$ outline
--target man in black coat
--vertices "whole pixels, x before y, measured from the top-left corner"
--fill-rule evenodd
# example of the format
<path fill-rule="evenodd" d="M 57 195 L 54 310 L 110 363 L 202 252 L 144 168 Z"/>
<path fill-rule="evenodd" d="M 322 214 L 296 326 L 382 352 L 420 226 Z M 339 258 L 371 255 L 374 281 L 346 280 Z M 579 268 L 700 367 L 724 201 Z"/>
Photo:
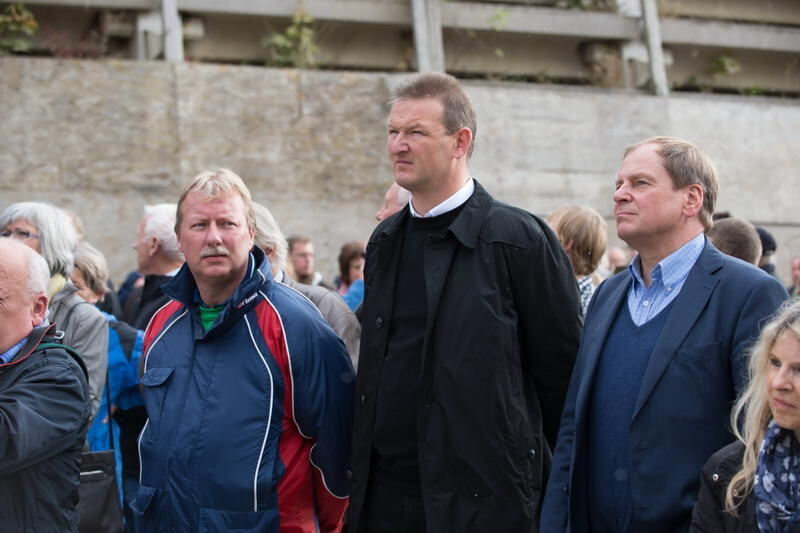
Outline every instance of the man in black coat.
<path fill-rule="evenodd" d="M 47 289 L 50 276 L 48 266 L 41 256 L 26 246 L 4 237 L 0 242 L 0 496 L 0 528 L 3 532 L 56 531 L 77 533 L 79 517 L 77 509 L 81 454 L 88 424 L 90 408 L 86 370 L 81 361 L 61 348 L 46 348 L 40 344 L 48 331 L 54 334 L 54 326 L 47 326 L 45 320 L 48 306 Z"/>
<path fill-rule="evenodd" d="M 453 76 L 429 73 L 416 76 L 394 90 L 389 118 L 387 147 L 397 184 L 412 192 L 409 207 L 384 220 L 372 234 L 367 249 L 361 347 L 357 388 L 353 445 L 350 531 L 376 533 L 405 530 L 436 532 L 536 531 L 539 505 L 580 334 L 580 305 L 574 274 L 556 236 L 542 220 L 522 210 L 497 202 L 469 174 L 467 164 L 477 123 L 471 103 Z"/>

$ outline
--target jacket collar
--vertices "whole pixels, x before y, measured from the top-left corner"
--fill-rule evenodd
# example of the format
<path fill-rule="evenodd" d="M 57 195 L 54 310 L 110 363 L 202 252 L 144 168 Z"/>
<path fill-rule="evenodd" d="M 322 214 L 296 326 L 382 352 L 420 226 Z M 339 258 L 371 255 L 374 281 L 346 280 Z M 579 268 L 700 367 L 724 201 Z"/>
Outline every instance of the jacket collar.
<path fill-rule="evenodd" d="M 478 181 L 473 179 L 475 186 L 474 192 L 463 206 L 462 210 L 451 224 L 448 229 L 464 247 L 474 248 L 493 199 L 489 193 L 484 189 Z M 393 215 L 378 227 L 377 236 L 379 240 L 385 237 L 390 238 L 403 229 L 407 220 L 411 215 L 409 209 L 405 208 Z"/>
<path fill-rule="evenodd" d="M 56 334 L 55 324 L 46 324 L 34 328 L 28 336 L 25 343 L 13 359 L 8 363 L 4 365 L 0 365 L 0 368 L 6 367 L 20 363 L 33 353 L 38 345 L 42 342 L 45 336 L 49 334 L 52 335 Z M 61 339 L 52 339 L 58 341 Z"/>
<path fill-rule="evenodd" d="M 255 245 L 251 250 L 245 277 L 229 299 L 225 302 L 223 310 L 218 317 L 214 325 L 207 333 L 211 333 L 222 324 L 228 324 L 248 311 L 263 297 L 258 293 L 268 291 L 272 282 L 271 267 L 268 259 L 262 250 Z M 197 315 L 197 307 L 195 299 L 197 288 L 195 280 L 186 263 L 184 264 L 172 280 L 161 286 L 162 290 L 165 294 L 181 303 Z"/>

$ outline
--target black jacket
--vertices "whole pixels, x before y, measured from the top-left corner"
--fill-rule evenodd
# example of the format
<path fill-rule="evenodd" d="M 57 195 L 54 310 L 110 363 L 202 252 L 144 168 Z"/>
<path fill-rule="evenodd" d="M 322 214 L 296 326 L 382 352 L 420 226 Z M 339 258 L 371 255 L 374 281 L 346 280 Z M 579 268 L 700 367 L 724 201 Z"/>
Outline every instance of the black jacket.
<path fill-rule="evenodd" d="M 428 313 L 417 404 L 418 455 L 427 530 L 434 532 L 535 532 L 540 499 L 555 438 L 580 335 L 580 305 L 574 273 L 556 237 L 542 220 L 520 209 L 496 202 L 476 181 L 475 190 L 442 239 L 430 238 L 418 257 L 425 267 Z M 370 472 L 376 395 L 391 322 L 399 251 L 409 210 L 405 209 L 382 222 L 372 234 L 367 248 L 361 348 L 356 397 L 352 463 L 353 469 L 350 511 L 350 531 L 358 531 Z"/>
<path fill-rule="evenodd" d="M 692 514 L 691 533 L 757 533 L 758 529 L 755 518 L 755 500 L 752 489 L 738 508 L 738 517 L 725 511 L 725 493 L 732 478 L 741 468 L 743 455 L 745 447 L 739 440 L 726 446 L 715 453 L 704 466 L 701 479 L 701 486 L 697 501 Z"/>
<path fill-rule="evenodd" d="M 77 510 L 81 455 L 90 412 L 89 395 L 86 374 L 81 362 L 61 348 L 42 349 L 38 347 L 46 333 L 46 326 L 34 330 L 23 348 L 11 362 L 0 366 L 0 529 L 4 532 L 78 532 L 78 514 Z"/>

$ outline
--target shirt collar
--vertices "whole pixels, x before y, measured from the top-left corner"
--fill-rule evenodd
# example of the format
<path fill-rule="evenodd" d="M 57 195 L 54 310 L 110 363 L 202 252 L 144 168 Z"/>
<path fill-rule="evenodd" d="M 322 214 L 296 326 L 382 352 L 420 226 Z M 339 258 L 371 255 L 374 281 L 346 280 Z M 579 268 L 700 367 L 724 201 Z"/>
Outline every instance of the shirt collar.
<path fill-rule="evenodd" d="M 653 284 L 660 282 L 664 286 L 669 287 L 685 279 L 703 250 L 705 243 L 705 233 L 701 233 L 663 259 L 654 267 L 651 276 Z M 627 268 L 634 281 L 635 286 L 645 286 L 641 271 L 641 261 L 640 256 L 636 255 Z"/>
<path fill-rule="evenodd" d="M 16 344 L 0 355 L 0 364 L 6 364 L 10 362 L 18 353 L 21 349 L 27 340 L 30 335 L 26 335 Z"/>
<path fill-rule="evenodd" d="M 411 200 L 408 205 L 412 216 L 418 218 L 428 218 L 437 216 L 448 212 L 462 205 L 470 198 L 474 191 L 475 187 L 473 178 L 469 178 L 465 184 L 454 194 L 430 210 L 425 215 L 421 215 L 413 208 L 413 194 Z"/>

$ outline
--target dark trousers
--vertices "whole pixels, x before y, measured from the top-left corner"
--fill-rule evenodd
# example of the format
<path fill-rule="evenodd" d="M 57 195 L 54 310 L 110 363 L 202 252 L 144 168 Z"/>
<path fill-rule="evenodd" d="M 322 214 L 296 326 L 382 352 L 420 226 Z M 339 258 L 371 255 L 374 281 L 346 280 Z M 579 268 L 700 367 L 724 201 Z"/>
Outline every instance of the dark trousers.
<path fill-rule="evenodd" d="M 371 480 L 367 493 L 364 516 L 360 523 L 359 533 L 426 533 L 423 502 L 420 494 L 409 494 L 409 492 L 393 486 L 387 486 Z"/>

